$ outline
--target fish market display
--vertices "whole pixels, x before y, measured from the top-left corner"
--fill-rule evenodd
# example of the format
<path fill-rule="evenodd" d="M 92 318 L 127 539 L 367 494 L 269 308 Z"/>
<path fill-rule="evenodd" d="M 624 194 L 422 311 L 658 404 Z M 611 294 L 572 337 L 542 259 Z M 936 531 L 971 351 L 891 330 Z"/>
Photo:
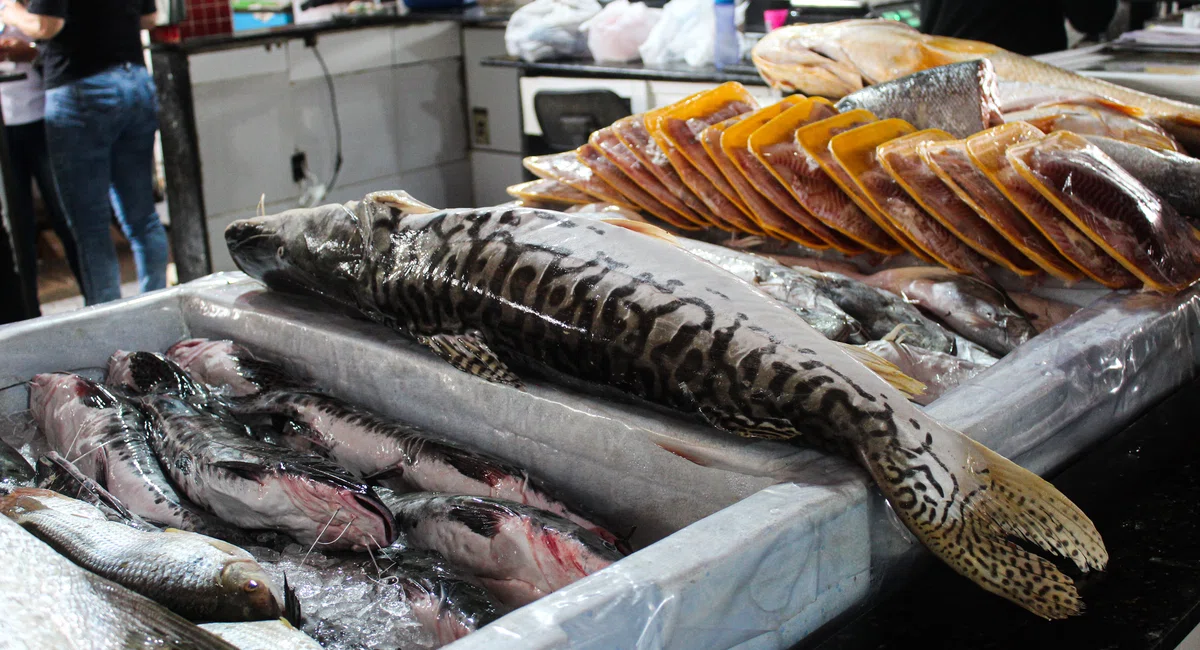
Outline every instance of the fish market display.
<path fill-rule="evenodd" d="M 206 623 L 199 626 L 203 629 L 221 638 L 234 646 L 239 650 L 321 650 L 321 646 L 314 640 L 296 629 L 284 619 L 234 623 Z"/>
<path fill-rule="evenodd" d="M 231 408 L 240 415 L 252 417 L 263 414 L 281 417 L 299 426 L 286 426 L 276 433 L 291 447 L 315 450 L 357 476 L 399 480 L 407 489 L 493 497 L 530 505 L 561 515 L 615 543 L 617 537 L 553 496 L 525 471 L 501 460 L 432 438 L 429 434 L 409 425 L 388 420 L 344 401 L 311 389 L 297 389 L 305 383 L 289 376 L 283 368 L 257 358 L 233 342 L 192 339 L 177 343 L 168 352 L 200 381 L 243 399 L 231 401 Z"/>
<path fill-rule="evenodd" d="M 964 337 L 999 355 L 1007 354 L 1036 335 L 1036 331 L 1028 319 L 1003 291 L 988 283 L 975 278 L 950 273 L 942 269 L 926 267 L 885 270 L 864 278 L 865 282 L 903 297 L 907 301 L 929 312 Z"/>
<path fill-rule="evenodd" d="M 156 601 L 180 615 L 193 620 L 218 621 L 239 621 L 273 619 L 281 615 L 281 606 L 272 593 L 267 576 L 250 555 L 241 549 L 216 539 L 185 531 L 145 532 L 108 520 L 94 507 L 47 490 L 21 489 L 0 500 L 0 512 L 80 566 Z"/>
<path fill-rule="evenodd" d="M 171 479 L 192 500 L 212 511 L 224 521 L 244 528 L 282 531 L 305 543 L 319 542 L 325 546 L 363 549 L 387 546 L 396 538 L 394 520 L 369 487 L 321 457 L 251 439 L 237 426 L 215 417 L 172 395 L 148 395 L 140 401 L 151 419 L 149 441 Z"/>
<path fill-rule="evenodd" d="M 39 650 L 55 648 L 86 648 L 90 650 L 125 650 L 131 647 L 157 647 L 196 650 L 233 650 L 237 648 L 147 598 L 75 565 L 6 517 L 0 517 L 0 548 L 4 548 L 5 570 L 0 573 L 0 623 L 5 647 L 17 650 Z"/>
<path fill-rule="evenodd" d="M 1078 613 L 1082 604 L 1071 580 L 1051 563 L 1008 541 L 1016 537 L 1073 561 L 1080 570 L 1102 569 L 1108 561 L 1102 540 L 1086 516 L 1045 481 L 935 420 L 768 295 L 669 242 L 590 219 L 533 209 L 457 210 L 406 216 L 390 193 L 378 191 L 349 208 L 302 210 L 233 222 L 224 233 L 232 256 L 241 269 L 277 290 L 304 288 L 351 307 L 426 345 L 436 356 L 482 380 L 520 387 L 519 372 L 540 370 L 585 386 L 612 390 L 699 417 L 732 434 L 798 440 L 861 462 L 905 525 L 938 557 L 980 585 L 1040 615 L 1053 619 Z"/>
<path fill-rule="evenodd" d="M 714 230 L 763 237 L 817 251 L 832 249 L 845 255 L 909 253 L 918 260 L 985 279 L 997 269 L 1037 281 L 1044 272 L 1071 284 L 1088 278 L 1114 290 L 1140 286 L 1163 293 L 1176 292 L 1200 278 L 1200 270 L 1184 269 L 1171 281 L 1148 282 L 1124 269 L 1118 259 L 1121 234 L 1094 221 L 1095 231 L 1073 225 L 1061 206 L 1042 198 L 1005 157 L 1008 148 L 1060 133 L 1079 133 L 1111 144 L 1095 149 L 1107 168 L 1124 166 L 1163 202 L 1191 210 L 1200 204 L 1192 191 L 1200 166 L 1181 153 L 1172 126 L 1184 128 L 1200 146 L 1200 110 L 1187 110 L 1194 118 L 1175 118 L 1184 105 L 1160 104 L 1151 96 L 1106 97 L 1084 79 L 1053 74 L 1050 81 L 1080 83 L 1052 89 L 1022 77 L 1023 58 L 977 44 L 927 37 L 890 21 L 848 21 L 775 30 L 756 47 L 758 69 L 777 87 L 814 92 L 817 87 L 841 101 L 796 95 L 762 108 L 741 85 L 731 81 L 594 131 L 585 145 L 572 152 L 527 158 L 525 165 L 542 179 L 521 187 L 522 206 L 561 208 L 598 198 L 640 210 L 676 232 Z M 1126 223 L 1135 229 L 1154 230 L 1152 211 L 1126 211 Z M 930 53 L 953 42 L 985 57 Z M 617 197 L 582 186 L 584 179 L 596 178 Z M 1045 191 L 1054 194 L 1069 192 L 1067 176 Z M 1037 79 L 1047 76 L 1040 63 L 1030 68 Z M 895 59 L 880 55 L 896 43 Z M 550 188 L 535 196 L 524 187 Z M 1020 78 L 1015 92 L 1006 74 Z"/>
<path fill-rule="evenodd" d="M 521 504 L 488 498 L 427 493 L 393 494 L 381 490 L 381 495 L 395 516 L 407 546 L 439 552 L 450 561 L 474 574 L 488 590 L 509 606 L 519 607 L 602 569 L 620 559 L 621 555 L 614 547 L 588 531 L 566 520 Z"/>
<path fill-rule="evenodd" d="M 211 519 L 180 495 L 167 479 L 147 441 L 148 421 L 141 411 L 103 386 L 74 375 L 63 373 L 48 373 L 35 376 L 30 383 L 30 409 L 40 431 L 46 436 L 51 448 L 73 463 L 88 477 L 95 480 L 135 513 L 151 522 L 188 530 L 202 531 L 212 525 Z"/>
<path fill-rule="evenodd" d="M 424 628 L 431 632 L 437 645 L 449 644 L 486 625 L 499 617 L 503 610 L 492 595 L 480 586 L 477 581 L 453 566 L 442 556 L 435 552 L 411 550 L 392 552 L 385 550 L 381 561 L 385 563 L 380 580 L 393 583 L 404 592 L 408 604 Z"/>
<path fill-rule="evenodd" d="M 865 109 L 882 119 L 899 118 L 911 124 L 919 130 L 936 129 L 946 131 L 958 138 L 963 138 L 1004 122 L 998 104 L 998 89 L 993 68 L 986 59 L 946 65 L 919 72 L 897 79 L 892 83 L 867 87 L 844 97 L 835 104 L 838 110 L 844 112 L 856 109 Z"/>

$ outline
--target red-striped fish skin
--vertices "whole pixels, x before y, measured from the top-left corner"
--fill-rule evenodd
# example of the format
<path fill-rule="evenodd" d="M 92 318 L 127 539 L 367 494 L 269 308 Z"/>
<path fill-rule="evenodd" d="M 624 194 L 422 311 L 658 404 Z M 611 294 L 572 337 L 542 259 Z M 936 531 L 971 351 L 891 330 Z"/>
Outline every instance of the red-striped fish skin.
<path fill-rule="evenodd" d="M 615 136 L 610 126 L 593 133 L 589 139 L 590 144 L 595 147 L 614 164 L 635 184 L 658 201 L 670 211 L 669 215 L 658 217 L 671 224 L 686 229 L 696 229 L 708 224 L 663 185 L 658 180 L 633 154 L 631 150 Z"/>
<path fill-rule="evenodd" d="M 604 180 L 636 203 L 647 212 L 676 226 L 680 223 L 686 223 L 688 229 L 696 228 L 638 185 L 596 147 L 589 143 L 578 150 L 580 160 Z"/>
<path fill-rule="evenodd" d="M 643 116 L 639 114 L 623 118 L 612 125 L 613 132 L 621 142 L 625 144 L 638 161 L 656 177 L 660 183 L 694 213 L 701 217 L 710 225 L 723 227 L 723 222 L 713 216 L 707 205 L 697 197 L 683 181 L 657 143 L 646 129 Z"/>
<path fill-rule="evenodd" d="M 993 183 L 1063 255 L 1085 274 L 1101 284 L 1112 289 L 1139 287 L 1139 280 L 1095 244 L 1018 173 L 1004 153 L 1008 147 L 1044 137 L 1035 127 L 1021 123 L 1010 123 L 967 138 L 967 149 L 974 164 L 985 172 Z"/>
<path fill-rule="evenodd" d="M 789 191 L 794 199 L 820 221 L 874 251 L 889 254 L 899 252 L 900 248 L 852 199 L 840 190 L 836 184 L 807 152 L 793 138 L 761 147 L 752 136 L 751 151 L 762 165 L 776 174 L 778 182 Z M 814 105 L 806 123 L 810 124 L 835 114 L 831 106 L 819 104 Z M 759 181 L 756 186 L 761 188 L 767 183 Z"/>
<path fill-rule="evenodd" d="M 932 216 L 962 241 L 986 258 L 1020 275 L 1034 275 L 1040 269 L 1015 248 L 952 191 L 920 157 L 918 150 L 921 143 L 952 139 L 949 133 L 924 131 L 880 145 L 877 151 L 879 160 L 889 174 Z"/>
<path fill-rule="evenodd" d="M 713 162 L 748 207 L 750 216 L 756 220 L 760 226 L 769 233 L 801 244 L 814 249 L 827 249 L 830 245 L 827 241 L 791 219 L 752 186 L 721 148 L 721 139 L 724 129 L 740 120 L 745 116 L 738 116 L 709 127 L 702 132 L 699 138 Z"/>
<path fill-rule="evenodd" d="M 1003 194 L 972 161 L 963 140 L 928 143 L 918 149 L 922 158 L 950 190 L 1011 243 L 1049 274 L 1069 282 L 1075 282 L 1083 277 L 1077 267 L 1063 257 L 1058 251 Z"/>
<path fill-rule="evenodd" d="M 746 207 L 730 183 L 712 161 L 699 139 L 700 134 L 708 127 L 735 116 L 748 114 L 758 107 L 743 101 L 732 101 L 701 117 L 694 117 L 686 120 L 674 118 L 669 113 L 662 121 L 662 129 L 665 136 L 724 196 L 745 212 Z"/>
<path fill-rule="evenodd" d="M 1175 292 L 1187 287 L 1200 278 L 1200 244 L 1192 227 L 1169 205 L 1140 183 L 1111 159 L 1078 135 L 1067 132 L 1057 132 L 1041 140 L 1010 147 L 1006 153 L 1009 162 L 1049 200 L 1054 203 L 1075 225 L 1149 287 L 1163 292 Z"/>

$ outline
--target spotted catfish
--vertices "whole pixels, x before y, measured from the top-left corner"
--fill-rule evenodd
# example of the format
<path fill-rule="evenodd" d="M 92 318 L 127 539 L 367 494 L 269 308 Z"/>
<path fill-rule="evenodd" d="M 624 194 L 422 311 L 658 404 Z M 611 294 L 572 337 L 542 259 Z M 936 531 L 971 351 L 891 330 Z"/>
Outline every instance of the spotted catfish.
<path fill-rule="evenodd" d="M 1048 483 L 963 435 L 937 422 L 806 324 L 798 315 L 743 281 L 661 239 L 561 213 L 530 209 L 451 210 L 427 214 L 406 214 L 389 193 L 380 192 L 355 205 L 303 210 L 233 222 L 224 233 L 233 258 L 244 271 L 278 289 L 306 285 L 414 338 L 457 367 L 489 381 L 521 385 L 508 363 L 628 394 L 670 408 L 700 416 L 717 427 L 739 435 L 798 440 L 860 462 L 905 524 L 939 558 L 987 589 L 1049 619 L 1080 613 L 1082 603 L 1071 579 L 1046 560 L 1010 542 L 1015 537 L 1072 560 L 1082 570 L 1104 568 L 1108 554 L 1095 527 L 1079 509 Z"/>

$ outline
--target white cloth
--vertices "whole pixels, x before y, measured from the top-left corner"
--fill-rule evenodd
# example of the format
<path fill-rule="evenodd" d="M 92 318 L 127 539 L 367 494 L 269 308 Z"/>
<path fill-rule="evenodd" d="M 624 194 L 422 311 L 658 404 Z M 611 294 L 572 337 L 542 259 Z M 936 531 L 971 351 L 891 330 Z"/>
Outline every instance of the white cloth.
<path fill-rule="evenodd" d="M 27 74 L 26 80 L 0 83 L 0 107 L 6 125 L 16 125 L 32 123 L 44 119 L 45 104 L 43 79 L 31 63 L 11 63 L 13 72 Z M 31 40 L 18 30 L 10 27 L 4 30 L 2 36 L 19 38 L 27 41 Z"/>

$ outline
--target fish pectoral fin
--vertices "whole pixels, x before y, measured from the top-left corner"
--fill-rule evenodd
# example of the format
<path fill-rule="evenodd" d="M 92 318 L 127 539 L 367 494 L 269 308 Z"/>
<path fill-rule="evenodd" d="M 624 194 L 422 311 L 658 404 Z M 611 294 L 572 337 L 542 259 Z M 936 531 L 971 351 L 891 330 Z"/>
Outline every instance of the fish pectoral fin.
<path fill-rule="evenodd" d="M 437 355 L 458 369 L 488 381 L 511 386 L 517 388 L 523 388 L 520 380 L 484 341 L 482 334 L 477 331 L 470 331 L 462 334 L 442 334 L 418 337 L 419 342 L 427 346 Z"/>
<path fill-rule="evenodd" d="M 910 399 L 924 394 L 927 387 L 921 382 L 907 375 L 896 365 L 864 348 L 849 344 L 837 343 L 840 348 L 850 356 L 855 359 Z"/>
<path fill-rule="evenodd" d="M 1098 530 L 1082 511 L 1048 482 L 956 431 L 941 428 L 938 439 L 927 433 L 925 443 L 915 448 L 899 445 L 894 438 L 866 444 L 860 459 L 900 519 L 930 551 L 956 571 L 985 589 L 1047 619 L 1060 619 L 1081 613 L 1084 606 L 1072 579 L 1057 568 L 1054 563 L 1014 543 L 1017 539 L 1073 562 L 1081 571 L 1104 569 L 1109 557 Z"/>

